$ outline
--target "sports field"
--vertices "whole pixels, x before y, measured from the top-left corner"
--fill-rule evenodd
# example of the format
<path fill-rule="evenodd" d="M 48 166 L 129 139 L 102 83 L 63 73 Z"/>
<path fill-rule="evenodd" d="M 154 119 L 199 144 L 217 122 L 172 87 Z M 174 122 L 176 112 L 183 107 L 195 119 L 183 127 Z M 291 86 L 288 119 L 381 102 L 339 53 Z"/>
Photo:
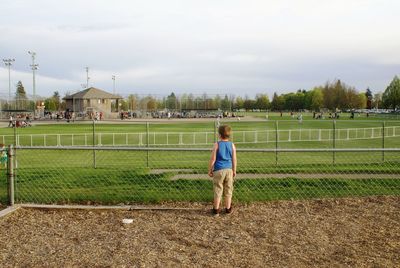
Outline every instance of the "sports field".
<path fill-rule="evenodd" d="M 104 204 L 139 203 L 170 201 L 208 201 L 212 199 L 212 185 L 206 176 L 209 151 L 215 139 L 216 119 L 200 120 L 131 121 L 97 122 L 94 126 L 94 144 L 93 139 L 93 126 L 92 122 L 56 123 L 38 123 L 31 127 L 16 130 L 18 145 L 34 147 L 17 150 L 17 163 L 16 197 L 19 202 L 38 203 L 100 203 Z M 248 149 L 276 149 L 384 148 L 400 148 L 400 121 L 390 121 L 368 120 L 364 116 L 350 121 L 345 115 L 334 124 L 332 120 L 313 120 L 310 115 L 305 115 L 303 121 L 294 120 L 289 116 L 270 115 L 268 120 L 263 113 L 246 117 L 241 120 L 220 120 L 231 125 L 234 131 L 234 140 L 237 145 L 239 162 L 235 196 L 236 201 L 247 201 L 325 197 L 383 195 L 400 195 L 400 183 L 397 177 L 400 173 L 400 156 L 398 152 L 331 152 L 327 151 L 311 152 L 269 152 L 244 151 Z M 205 151 L 124 150 L 128 147 L 135 148 L 205 148 Z M 13 128 L 1 128 L 0 140 L 4 134 L 6 145 L 14 142 Z M 0 171 L 2 175 L 1 200 L 6 201 L 6 180 L 4 171 Z M 72 146 L 90 146 L 86 149 L 67 150 Z M 58 148 L 36 149 L 35 146 L 50 146 Z M 100 150 L 114 145 L 115 150 Z M 89 148 L 93 144 L 98 148 L 95 152 Z"/>

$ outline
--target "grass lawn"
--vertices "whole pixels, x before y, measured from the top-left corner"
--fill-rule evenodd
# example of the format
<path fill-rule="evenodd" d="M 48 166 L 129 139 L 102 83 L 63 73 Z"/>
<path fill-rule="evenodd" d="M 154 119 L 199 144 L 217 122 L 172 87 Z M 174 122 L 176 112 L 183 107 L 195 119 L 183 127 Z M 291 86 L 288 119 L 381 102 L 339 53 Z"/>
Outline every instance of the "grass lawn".
<path fill-rule="evenodd" d="M 109 204 L 172 201 L 210 201 L 212 197 L 212 185 L 210 181 L 199 179 L 184 179 L 172 180 L 173 174 L 206 174 L 209 152 L 157 152 L 131 151 L 97 151 L 95 157 L 92 150 L 40 150 L 22 149 L 17 151 L 17 162 L 16 197 L 18 202 L 51 203 L 96 203 Z M 400 195 L 400 180 L 390 176 L 386 178 L 358 179 L 346 178 L 346 174 L 362 173 L 367 174 L 400 174 L 400 153 L 394 153 L 350 153 L 288 153 L 238 152 L 238 172 L 245 174 L 264 174 L 262 178 L 249 178 L 237 181 L 235 185 L 235 200 L 243 202 L 280 199 L 380 195 Z M 197 141 L 204 135 L 199 132 L 214 132 L 214 121 L 205 122 L 174 122 L 150 123 L 150 133 L 174 132 L 195 133 Z M 45 124 L 17 130 L 20 135 L 45 134 L 92 133 L 92 125 L 87 123 L 63 124 Z M 128 139 L 134 139 L 134 133 L 146 133 L 146 124 L 141 122 L 133 122 L 129 124 L 96 124 L 96 133 L 129 133 Z M 279 130 L 320 129 L 332 129 L 332 120 L 306 120 L 301 124 L 286 117 L 278 122 Z M 382 137 L 370 139 L 353 139 L 336 141 L 336 148 L 382 148 Z M 282 141 L 278 143 L 278 148 L 333 148 L 333 141 L 287 141 L 287 137 L 281 136 Z M 230 123 L 235 131 L 274 130 L 275 121 L 256 121 L 252 122 L 234 121 Z M 371 121 L 361 117 L 354 120 L 344 118 L 337 121 L 336 129 L 382 127 L 382 121 Z M 275 148 L 275 142 L 263 142 L 263 137 L 259 135 L 260 143 L 238 143 L 237 148 Z M 5 203 L 7 199 L 7 188 L 5 171 L 0 169 L 0 202 Z M 337 178 L 320 178 L 300 179 L 295 176 L 300 173 L 305 174 L 337 174 Z M 400 148 L 400 137 L 385 137 L 385 148 Z M 214 138 L 211 134 L 206 145 L 192 145 L 184 144 L 179 147 L 197 147 L 210 148 Z M 0 135 L 12 134 L 13 129 L 1 128 Z M 112 136 L 103 135 L 102 144 L 111 143 Z M 386 121 L 386 126 L 400 126 L 400 121 Z M 277 179 L 267 174 L 286 174 L 284 178 Z M 163 136 L 150 136 L 149 139 L 161 140 Z M 76 145 L 83 141 L 82 137 L 74 139 Z M 48 143 L 57 143 L 56 138 L 48 139 Z M 87 143 L 92 143 L 91 135 L 87 135 Z M 126 135 L 112 138 L 124 140 Z M 68 136 L 63 137 L 63 142 L 68 143 Z M 170 139 L 179 139 L 171 134 Z M 34 143 L 41 145 L 39 139 Z M 144 135 L 143 143 L 148 140 Z M 94 158 L 96 162 L 96 170 L 94 166 Z M 304 119 L 310 119 L 307 114 Z M 20 143 L 25 143 L 21 137 Z"/>

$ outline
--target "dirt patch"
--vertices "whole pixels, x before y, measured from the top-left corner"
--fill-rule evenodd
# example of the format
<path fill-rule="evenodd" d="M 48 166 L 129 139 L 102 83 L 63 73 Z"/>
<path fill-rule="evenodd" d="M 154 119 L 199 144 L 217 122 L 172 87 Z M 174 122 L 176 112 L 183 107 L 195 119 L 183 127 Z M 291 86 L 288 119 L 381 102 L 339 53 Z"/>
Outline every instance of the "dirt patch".
<path fill-rule="evenodd" d="M 181 267 L 230 267 L 352 267 L 359 266 L 382 267 L 395 267 L 400 265 L 400 197 L 375 197 L 371 198 L 334 199 L 301 201 L 280 201 L 238 206 L 232 215 L 222 215 L 217 218 L 212 218 L 206 206 L 199 204 L 187 204 L 195 210 L 153 211 L 117 211 L 53 210 L 21 209 L 0 220 L 0 267 L 15 266 L 88 266 Z M 133 224 L 122 225 L 122 218 L 134 218 Z"/>

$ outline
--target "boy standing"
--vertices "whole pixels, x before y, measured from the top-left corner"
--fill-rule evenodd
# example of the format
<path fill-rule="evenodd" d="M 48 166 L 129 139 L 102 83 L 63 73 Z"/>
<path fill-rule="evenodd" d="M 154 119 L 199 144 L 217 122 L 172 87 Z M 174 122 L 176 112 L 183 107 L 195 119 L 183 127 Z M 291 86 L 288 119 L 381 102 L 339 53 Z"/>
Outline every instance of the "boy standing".
<path fill-rule="evenodd" d="M 224 195 L 225 211 L 228 214 L 232 212 L 232 208 L 231 204 L 233 188 L 233 180 L 236 175 L 236 165 L 237 167 L 236 150 L 235 145 L 230 141 L 231 131 L 231 127 L 227 125 L 221 125 L 218 130 L 220 140 L 216 143 L 214 145 L 209 163 L 208 175 L 213 178 L 213 186 L 214 194 L 213 209 L 212 211 L 214 215 L 218 216 L 220 212 L 220 206 L 222 195 Z"/>

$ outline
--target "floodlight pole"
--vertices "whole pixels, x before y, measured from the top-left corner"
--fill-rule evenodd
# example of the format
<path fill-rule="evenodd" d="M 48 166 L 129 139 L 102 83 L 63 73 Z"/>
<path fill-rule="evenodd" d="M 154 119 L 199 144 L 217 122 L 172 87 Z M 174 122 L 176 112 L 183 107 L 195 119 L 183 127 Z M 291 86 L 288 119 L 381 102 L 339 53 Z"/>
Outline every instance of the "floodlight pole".
<path fill-rule="evenodd" d="M 30 65 L 32 70 L 33 78 L 33 99 L 35 103 L 35 107 L 36 105 L 36 80 L 35 75 L 39 65 L 35 63 L 36 52 L 30 51 L 28 51 L 28 54 L 30 54 L 32 58 L 32 64 Z"/>
<path fill-rule="evenodd" d="M 85 67 L 86 71 L 86 88 L 89 88 L 89 78 L 90 80 L 89 73 L 89 67 Z"/>
<path fill-rule="evenodd" d="M 116 93 L 115 85 L 116 77 L 115 75 L 112 75 L 113 85 L 113 92 L 114 96 Z"/>
<path fill-rule="evenodd" d="M 8 106 L 10 106 L 11 96 L 11 77 L 10 73 L 11 67 L 13 62 L 15 62 L 15 59 L 3 59 L 3 61 L 5 65 L 8 69 L 8 81 L 9 79 L 8 87 L 9 91 L 8 102 Z"/>

